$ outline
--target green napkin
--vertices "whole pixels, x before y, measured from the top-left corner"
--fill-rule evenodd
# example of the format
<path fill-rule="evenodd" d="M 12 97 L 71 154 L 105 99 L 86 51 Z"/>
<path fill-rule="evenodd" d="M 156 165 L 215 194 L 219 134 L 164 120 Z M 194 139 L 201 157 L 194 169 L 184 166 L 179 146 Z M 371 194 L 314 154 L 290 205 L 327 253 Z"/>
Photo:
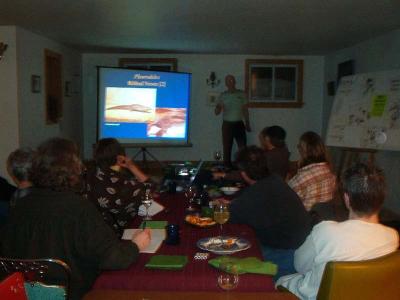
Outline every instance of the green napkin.
<path fill-rule="evenodd" d="M 173 255 L 155 255 L 154 257 L 153 255 L 145 266 L 147 268 L 163 269 L 170 270 L 179 270 L 184 268 L 188 261 L 188 260 L 187 256 Z"/>
<path fill-rule="evenodd" d="M 261 261 L 261 260 L 255 257 L 240 258 L 229 256 L 220 256 L 216 258 L 209 260 L 209 264 L 216 268 L 222 269 L 230 273 L 229 269 L 226 270 L 224 264 L 231 263 L 235 267 L 235 271 L 239 274 L 250 273 L 271 275 L 275 275 L 277 272 L 277 265 L 270 262 L 265 261 Z"/>
<path fill-rule="evenodd" d="M 144 221 L 140 224 L 139 228 L 143 228 L 158 229 L 165 229 L 165 228 L 168 224 L 168 222 L 166 221 Z"/>

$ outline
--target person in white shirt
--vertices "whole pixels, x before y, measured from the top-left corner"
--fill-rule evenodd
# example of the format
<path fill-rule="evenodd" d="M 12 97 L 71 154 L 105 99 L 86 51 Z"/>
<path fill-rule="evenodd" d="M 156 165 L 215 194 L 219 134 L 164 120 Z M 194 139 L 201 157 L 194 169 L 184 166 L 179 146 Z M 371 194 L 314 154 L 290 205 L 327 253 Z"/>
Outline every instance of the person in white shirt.
<path fill-rule="evenodd" d="M 378 214 L 383 203 L 386 191 L 384 176 L 380 170 L 361 164 L 357 164 L 345 172 L 343 180 L 344 201 L 349 211 L 349 219 L 343 222 L 325 221 L 316 225 L 303 244 L 295 251 L 294 264 L 297 273 L 279 278 L 276 285 L 285 287 L 301 299 L 316 299 L 321 280 L 326 263 L 330 261 L 358 261 L 376 258 L 391 253 L 399 247 L 399 237 L 396 230 L 379 224 Z"/>

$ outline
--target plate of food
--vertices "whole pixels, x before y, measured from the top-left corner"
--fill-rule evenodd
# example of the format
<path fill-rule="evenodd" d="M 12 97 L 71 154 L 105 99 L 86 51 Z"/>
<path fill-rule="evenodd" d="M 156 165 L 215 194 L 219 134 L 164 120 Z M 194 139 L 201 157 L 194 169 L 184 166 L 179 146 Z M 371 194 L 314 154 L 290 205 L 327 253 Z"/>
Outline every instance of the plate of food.
<path fill-rule="evenodd" d="M 220 190 L 226 195 L 232 195 L 239 191 L 240 189 L 239 187 L 229 186 L 231 187 L 227 186 L 225 187 L 221 187 Z"/>
<path fill-rule="evenodd" d="M 208 217 L 201 217 L 197 215 L 188 215 L 185 217 L 185 221 L 190 224 L 195 226 L 202 227 L 207 227 L 214 226 L 216 223 L 212 218 Z"/>
<path fill-rule="evenodd" d="M 245 239 L 232 236 L 218 236 L 216 237 L 210 237 L 201 239 L 197 242 L 197 246 L 201 249 L 207 251 L 220 255 L 227 255 L 246 250 L 250 248 L 251 246 L 250 242 Z"/>

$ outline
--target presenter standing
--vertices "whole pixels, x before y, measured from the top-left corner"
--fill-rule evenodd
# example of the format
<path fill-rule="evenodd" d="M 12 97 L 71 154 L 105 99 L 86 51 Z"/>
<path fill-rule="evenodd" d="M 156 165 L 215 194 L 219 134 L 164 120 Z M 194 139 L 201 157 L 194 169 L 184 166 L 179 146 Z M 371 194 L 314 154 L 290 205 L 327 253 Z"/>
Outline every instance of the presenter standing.
<path fill-rule="evenodd" d="M 222 112 L 223 116 L 222 132 L 223 146 L 223 157 L 225 166 L 229 168 L 232 167 L 231 156 L 233 142 L 235 139 L 239 150 L 246 146 L 246 131 L 250 132 L 251 130 L 249 119 L 249 112 L 248 112 L 246 95 L 243 91 L 236 89 L 236 81 L 234 75 L 227 75 L 225 78 L 225 83 L 227 90 L 222 93 L 215 109 L 215 114 L 218 115 Z"/>

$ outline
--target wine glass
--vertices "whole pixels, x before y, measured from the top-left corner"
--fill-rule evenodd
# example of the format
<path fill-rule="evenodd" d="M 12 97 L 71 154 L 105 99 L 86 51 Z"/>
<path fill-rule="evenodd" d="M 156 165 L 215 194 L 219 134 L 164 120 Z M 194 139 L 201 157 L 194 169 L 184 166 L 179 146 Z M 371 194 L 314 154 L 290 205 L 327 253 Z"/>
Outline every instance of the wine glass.
<path fill-rule="evenodd" d="M 220 202 L 216 204 L 214 208 L 214 221 L 220 224 L 220 232 L 222 237 L 223 228 L 223 224 L 224 224 L 229 220 L 230 212 L 229 214 L 229 209 L 227 204 L 222 202 Z"/>
<path fill-rule="evenodd" d="M 219 274 L 217 279 L 218 285 L 221 289 L 226 290 L 228 291 L 233 289 L 236 288 L 239 282 L 239 276 L 237 267 L 231 262 L 221 262 L 219 266 L 221 270 L 221 274 Z"/>
<path fill-rule="evenodd" d="M 196 210 L 196 209 L 193 204 L 194 202 L 194 200 L 197 194 L 197 190 L 196 186 L 192 185 L 193 186 L 189 186 L 185 191 L 185 196 L 187 199 L 189 203 L 189 205 L 187 209 L 187 211 L 191 211 L 192 212 Z"/>
<path fill-rule="evenodd" d="M 149 214 L 149 207 L 152 205 L 153 199 L 151 191 L 151 186 L 148 182 L 144 184 L 145 188 L 145 193 L 143 198 L 142 199 L 142 203 L 146 210 L 146 214 L 143 220 L 148 221 L 148 220 L 152 220 L 152 218 Z"/>

